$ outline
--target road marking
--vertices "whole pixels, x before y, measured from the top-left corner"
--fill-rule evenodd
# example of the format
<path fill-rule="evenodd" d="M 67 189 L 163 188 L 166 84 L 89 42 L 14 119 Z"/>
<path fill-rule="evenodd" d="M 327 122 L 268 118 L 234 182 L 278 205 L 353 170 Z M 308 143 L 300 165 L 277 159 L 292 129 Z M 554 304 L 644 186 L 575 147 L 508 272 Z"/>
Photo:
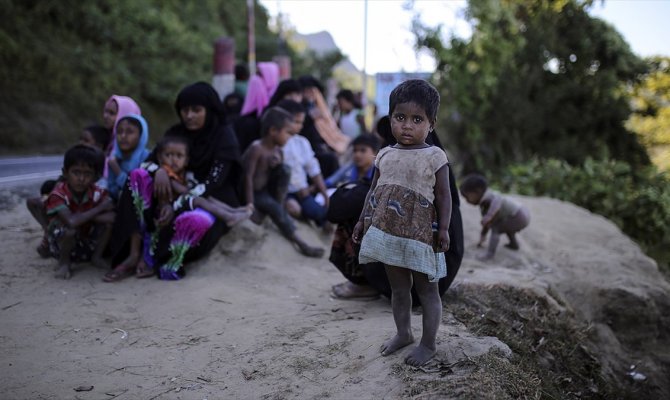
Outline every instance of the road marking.
<path fill-rule="evenodd" d="M 61 173 L 60 169 L 55 171 L 43 172 L 34 173 L 19 175 L 4 177 L 0 177 L 0 184 L 12 183 L 14 182 L 34 180 L 42 178 L 49 178 L 56 179 Z"/>

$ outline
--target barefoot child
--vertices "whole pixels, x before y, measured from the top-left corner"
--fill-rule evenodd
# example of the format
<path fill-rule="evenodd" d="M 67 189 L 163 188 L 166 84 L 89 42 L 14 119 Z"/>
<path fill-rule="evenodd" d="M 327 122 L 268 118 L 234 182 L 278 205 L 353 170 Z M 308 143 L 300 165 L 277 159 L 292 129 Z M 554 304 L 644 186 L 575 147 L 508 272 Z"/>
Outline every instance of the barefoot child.
<path fill-rule="evenodd" d="M 58 180 L 47 180 L 40 186 L 40 196 L 36 197 L 28 198 L 26 202 L 27 207 L 31 214 L 43 229 L 43 240 L 37 248 L 37 252 L 41 257 L 46 258 L 50 256 L 48 240 L 46 230 L 48 222 L 45 203 L 48 196 L 58 182 Z M 80 135 L 79 143 L 96 149 L 103 153 L 109 142 L 109 136 L 108 132 L 104 127 L 97 125 L 92 125 L 85 128 Z M 106 188 L 106 181 L 102 177 L 95 183 L 102 188 Z"/>
<path fill-rule="evenodd" d="M 390 285 L 392 289 L 392 307 L 397 334 L 381 346 L 381 355 L 388 355 L 414 342 L 411 326 L 411 289 L 414 284 L 423 309 L 423 333 L 420 344 L 406 356 L 405 363 L 414 366 L 423 365 L 434 356 L 436 349 L 436 335 L 441 319 L 442 305 L 438 290 L 438 280 L 446 275 L 444 251 L 448 250 L 450 242 L 448 231 L 451 214 L 451 198 L 449 189 L 448 162 L 445 152 L 437 147 L 428 145 L 425 140 L 435 123 L 440 100 L 438 91 L 430 84 L 422 80 L 408 80 L 397 86 L 390 94 L 389 105 L 392 133 L 398 144 L 379 150 L 375 163 L 376 169 L 372 184 L 366 199 L 365 207 L 353 232 L 353 240 L 361 245 L 359 260 L 361 264 L 376 262 L 384 263 Z"/>
<path fill-rule="evenodd" d="M 284 201 L 290 172 L 283 163 L 282 146 L 290 139 L 293 126 L 293 116 L 284 109 L 277 107 L 272 107 L 265 112 L 261 120 L 261 139 L 253 141 L 242 157 L 246 173 L 246 180 L 245 191 L 248 204 L 254 206 L 257 211 L 269 215 L 282 234 L 295 245 L 302 254 L 311 257 L 320 257 L 325 253 L 323 249 L 310 246 L 296 234 L 294 223 L 284 207 Z"/>
<path fill-rule="evenodd" d="M 302 130 L 306 115 L 306 111 L 303 105 L 292 100 L 285 99 L 278 102 L 277 106 L 291 114 L 293 121 L 290 138 L 282 149 L 285 164 L 290 168 L 290 178 L 288 186 L 288 193 L 287 208 L 290 215 L 296 218 L 303 218 L 314 221 L 320 227 L 329 228 L 326 219 L 329 197 L 320 166 L 309 142 L 305 137 L 298 133 Z M 319 205 L 315 195 L 320 193 L 325 201 Z"/>
<path fill-rule="evenodd" d="M 493 258 L 499 242 L 500 234 L 505 233 L 509 239 L 509 243 L 504 246 L 516 251 L 519 247 L 515 234 L 527 227 L 530 221 L 530 214 L 526 207 L 499 193 L 489 188 L 486 180 L 482 175 L 472 174 L 466 176 L 460 186 L 461 193 L 468 203 L 479 206 L 482 214 L 482 230 L 477 247 L 483 247 L 488 231 L 491 230 L 491 235 L 486 253 L 477 258 L 485 260 Z"/>
<path fill-rule="evenodd" d="M 200 208 L 211 213 L 221 220 L 229 227 L 249 218 L 253 210 L 248 207 L 240 207 L 234 208 L 211 196 L 206 198 L 199 196 L 205 192 L 204 185 L 198 184 L 193 174 L 187 171 L 189 150 L 188 143 L 184 138 L 175 136 L 167 136 L 156 147 L 157 158 L 161 166 L 169 175 L 173 192 L 180 196 L 172 202 L 175 211 L 184 207 L 191 209 Z"/>
<path fill-rule="evenodd" d="M 62 174 L 63 180 L 56 184 L 46 200 L 46 207 L 48 219 L 47 234 L 51 254 L 59 260 L 55 276 L 58 278 L 69 279 L 71 275 L 71 262 L 90 261 L 98 264 L 102 264 L 102 253 L 108 243 L 114 218 L 113 203 L 105 190 L 96 186 L 95 182 L 102 173 L 104 158 L 102 153 L 90 147 L 80 144 L 71 148 L 65 153 Z"/>
<path fill-rule="evenodd" d="M 186 209 L 191 210 L 200 208 L 209 212 L 223 221 L 229 227 L 242 221 L 251 215 L 251 210 L 246 207 L 234 208 L 212 197 L 200 197 L 205 191 L 205 187 L 196 181 L 193 173 L 187 171 L 189 149 L 187 140 L 179 136 L 166 136 L 157 145 L 155 151 L 158 164 L 150 162 L 143 163 L 141 169 L 135 169 L 130 173 L 129 184 L 135 208 L 140 220 L 139 229 L 131 234 L 130 241 L 130 250 L 128 258 L 105 275 L 103 280 L 107 282 L 113 282 L 121 280 L 133 274 L 138 278 L 146 278 L 155 275 L 155 264 L 153 248 L 158 237 L 159 230 L 168 223 L 170 218 L 164 211 L 164 204 L 159 205 L 160 214 L 153 225 L 154 229 L 149 230 L 144 215 L 152 201 L 152 188 L 144 186 L 150 173 L 155 173 L 158 168 L 163 168 L 168 174 L 173 192 L 179 196 L 170 204 L 174 212 L 168 215 L 174 215 Z"/>

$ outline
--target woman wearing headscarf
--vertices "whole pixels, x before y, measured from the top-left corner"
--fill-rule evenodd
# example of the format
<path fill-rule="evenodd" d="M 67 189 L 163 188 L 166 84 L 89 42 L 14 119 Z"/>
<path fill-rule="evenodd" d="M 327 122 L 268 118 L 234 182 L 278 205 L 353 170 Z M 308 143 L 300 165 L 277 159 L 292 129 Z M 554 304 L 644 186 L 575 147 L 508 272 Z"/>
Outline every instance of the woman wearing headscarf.
<path fill-rule="evenodd" d="M 324 176 L 331 176 L 339 167 L 338 156 L 345 153 L 350 142 L 350 138 L 343 134 L 339 129 L 327 105 L 323 96 L 323 88 L 319 82 L 313 76 L 302 76 L 298 79 L 303 89 L 303 104 L 305 105 L 307 112 L 303 128 L 300 134 L 306 137 L 309 141 L 321 167 L 322 172 Z"/>
<path fill-rule="evenodd" d="M 219 239 L 228 229 L 225 224 L 204 210 L 187 208 L 172 219 L 172 209 L 170 201 L 173 197 L 168 173 L 160 167 L 152 176 L 145 174 L 139 182 L 134 182 L 134 187 L 140 191 L 153 193 L 150 197 L 132 196 L 131 190 L 124 190 L 120 202 L 111 249 L 115 260 L 123 259 L 131 235 L 144 223 L 147 230 L 157 232 L 155 243 L 152 243 L 151 260 L 145 259 L 148 269 L 159 265 L 158 272 L 161 279 L 179 279 L 184 276 L 183 262 L 203 257 L 215 246 Z M 207 83 L 199 82 L 183 88 L 177 98 L 175 106 L 180 122 L 169 129 L 164 135 L 182 137 L 189 145 L 189 170 L 202 185 L 200 196 L 213 197 L 233 207 L 240 205 L 238 188 L 242 174 L 239 149 L 235 135 L 225 123 L 221 102 L 215 90 Z M 127 259 L 115 268 L 121 278 L 131 273 L 138 260 Z M 136 215 L 134 202 L 144 202 L 142 215 Z M 153 224 L 154 219 L 169 225 L 160 229 Z M 155 153 L 149 159 L 155 162 Z"/>
<path fill-rule="evenodd" d="M 277 89 L 279 82 L 279 68 L 277 64 L 273 62 L 261 62 L 257 64 L 258 73 L 250 78 L 248 82 L 246 94 L 240 115 L 233 123 L 233 130 L 235 131 L 240 147 L 242 154 L 254 140 L 260 139 L 260 118 L 263 112 L 268 106 L 271 98 Z"/>

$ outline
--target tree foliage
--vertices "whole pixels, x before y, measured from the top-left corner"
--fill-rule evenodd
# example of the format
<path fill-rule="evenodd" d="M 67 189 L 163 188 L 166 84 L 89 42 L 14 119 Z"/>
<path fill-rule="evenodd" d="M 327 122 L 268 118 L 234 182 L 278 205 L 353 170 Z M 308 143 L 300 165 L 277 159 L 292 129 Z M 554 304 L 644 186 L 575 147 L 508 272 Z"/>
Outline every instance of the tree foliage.
<path fill-rule="evenodd" d="M 623 124 L 631 113 L 624 85 L 633 83 L 645 70 L 645 64 L 631 52 L 630 48 L 612 26 L 588 14 L 589 1 L 569 0 L 544 1 L 540 0 L 470 0 L 465 15 L 472 27 L 472 36 L 466 39 L 453 36 L 445 42 L 440 28 L 432 29 L 416 23 L 417 44 L 432 51 L 439 65 L 434 77 L 442 96 L 443 104 L 439 124 L 446 127 L 448 144 L 461 165 L 462 172 L 479 171 L 496 171 L 510 163 L 521 162 L 533 156 L 559 158 L 578 165 L 588 157 L 599 159 L 612 157 L 640 165 L 648 163 L 645 150 Z"/>
<path fill-rule="evenodd" d="M 112 93 L 128 95 L 137 100 L 147 116 L 154 135 L 158 135 L 175 120 L 172 104 L 177 93 L 184 85 L 198 80 L 211 81 L 212 71 L 213 42 L 219 37 L 227 36 L 235 38 L 237 60 L 244 60 L 247 49 L 246 34 L 246 1 L 202 0 L 195 2 L 168 0 L 118 0 L 113 2 L 60 0 L 0 0 L 0 64 L 0 106 L 4 108 L 0 121 L 0 138 L 7 149 L 35 148 L 37 141 L 43 147 L 52 143 L 56 150 L 71 144 L 84 124 L 100 119 L 103 103 Z M 269 30 L 267 11 L 259 5 L 255 8 L 257 60 L 269 60 L 277 53 L 278 37 Z"/>
<path fill-rule="evenodd" d="M 631 89 L 632 97 L 633 113 L 628 121 L 626 126 L 632 131 L 639 135 L 641 141 L 647 148 L 655 165 L 666 171 L 670 171 L 670 57 L 653 57 L 646 60 L 649 66 L 649 71 L 638 84 Z"/>

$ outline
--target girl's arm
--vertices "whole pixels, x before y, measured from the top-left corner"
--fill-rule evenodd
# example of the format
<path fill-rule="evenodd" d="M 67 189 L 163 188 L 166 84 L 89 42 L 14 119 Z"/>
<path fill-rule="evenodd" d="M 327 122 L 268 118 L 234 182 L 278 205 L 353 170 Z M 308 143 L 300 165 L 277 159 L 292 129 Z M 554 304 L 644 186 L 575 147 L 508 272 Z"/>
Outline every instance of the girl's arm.
<path fill-rule="evenodd" d="M 376 187 L 379 176 L 379 170 L 375 168 L 374 176 L 369 190 L 366 196 L 364 206 L 362 211 L 359 217 L 359 221 L 355 225 L 352 235 L 352 241 L 359 245 L 362 238 L 364 219 L 369 207 L 369 200 L 371 195 L 374 191 Z"/>
<path fill-rule="evenodd" d="M 110 169 L 115 173 L 113 174 L 119 175 L 123 172 L 120 167 L 115 157 L 109 157 L 107 160 L 107 164 L 109 168 Z"/>
<path fill-rule="evenodd" d="M 114 210 L 115 206 L 113 201 L 109 198 L 105 198 L 101 203 L 86 211 L 76 213 L 72 213 L 68 207 L 64 207 L 58 211 L 57 215 L 66 226 L 73 228 L 77 228 L 82 225 L 93 220 L 98 214 L 105 212 Z"/>
<path fill-rule="evenodd" d="M 448 230 L 450 223 L 452 208 L 452 202 L 449 181 L 449 165 L 445 164 L 435 173 L 436 181 L 434 190 L 435 198 L 435 203 L 438 215 L 439 237 L 441 250 L 446 251 L 449 249 L 450 241 Z"/>
<path fill-rule="evenodd" d="M 361 112 L 358 113 L 356 119 L 361 129 L 361 134 L 367 134 L 368 132 L 366 128 L 364 113 L 361 109 Z"/>
<path fill-rule="evenodd" d="M 184 185 L 183 185 L 174 179 L 171 179 L 171 185 L 172 191 L 179 195 L 181 195 L 189 192 L 189 188 Z"/>
<path fill-rule="evenodd" d="M 252 144 L 243 160 L 243 165 L 245 173 L 245 195 L 247 204 L 253 205 L 254 201 L 254 184 L 253 180 L 255 173 L 256 168 L 260 158 L 260 152 L 258 146 L 254 144 Z"/>

